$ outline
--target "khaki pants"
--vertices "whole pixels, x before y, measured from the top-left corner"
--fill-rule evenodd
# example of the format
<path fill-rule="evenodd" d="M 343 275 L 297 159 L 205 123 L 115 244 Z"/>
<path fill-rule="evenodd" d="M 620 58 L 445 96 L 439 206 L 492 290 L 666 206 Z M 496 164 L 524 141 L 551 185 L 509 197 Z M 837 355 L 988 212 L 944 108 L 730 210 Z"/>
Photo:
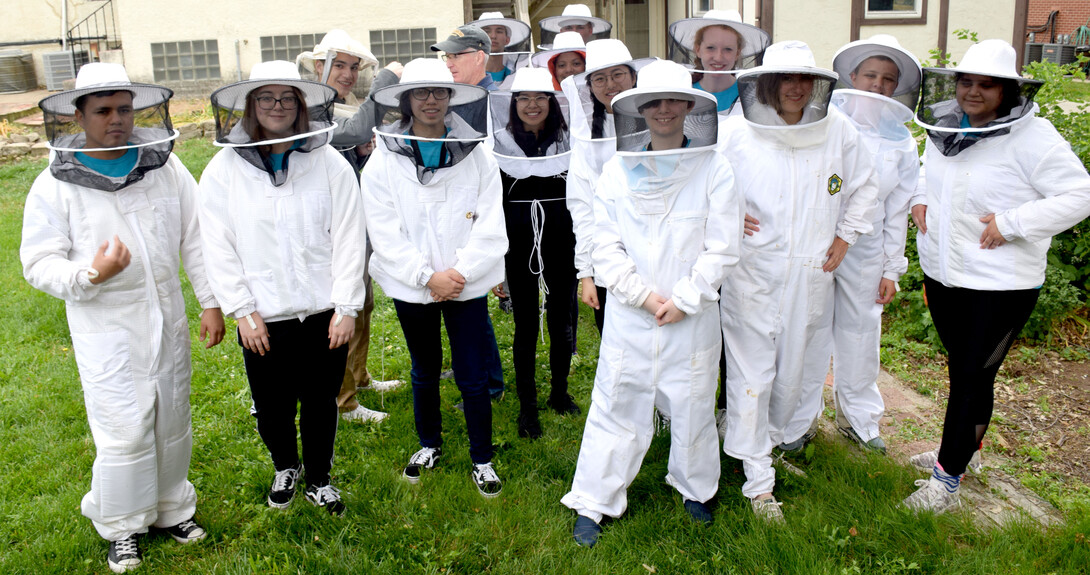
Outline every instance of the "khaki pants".
<path fill-rule="evenodd" d="M 341 413 L 355 410 L 360 405 L 355 397 L 358 388 L 369 386 L 372 378 L 367 369 L 371 321 L 372 314 L 374 307 L 374 285 L 366 266 L 364 280 L 366 288 L 366 295 L 364 308 L 355 319 L 355 331 L 349 342 L 349 347 L 347 363 L 340 390 L 337 397 L 337 404 Z M 370 244 L 368 243 L 366 256 L 368 263 L 372 252 Z"/>

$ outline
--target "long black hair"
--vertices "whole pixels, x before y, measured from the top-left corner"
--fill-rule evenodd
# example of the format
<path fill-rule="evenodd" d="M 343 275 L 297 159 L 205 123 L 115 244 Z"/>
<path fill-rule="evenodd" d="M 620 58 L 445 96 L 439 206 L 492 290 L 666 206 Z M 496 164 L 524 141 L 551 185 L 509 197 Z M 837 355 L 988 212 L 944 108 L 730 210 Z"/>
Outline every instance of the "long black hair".
<path fill-rule="evenodd" d="M 591 137 L 594 139 L 603 138 L 604 126 L 606 111 L 605 105 L 599 101 L 592 91 L 591 99 L 593 106 L 591 132 Z M 635 87 L 637 78 L 636 72 L 629 64 L 620 64 L 628 68 L 633 80 L 633 87 Z M 588 88 L 591 88 L 591 74 L 587 74 L 586 81 Z"/>
<path fill-rule="evenodd" d="M 545 93 L 548 97 L 548 113 L 539 135 L 526 130 L 522 122 L 517 115 L 517 104 L 515 95 L 511 99 L 509 110 L 509 119 L 506 127 L 516 143 L 528 157 L 536 157 L 545 155 L 545 151 L 567 131 L 567 125 L 560 110 L 560 106 L 553 93 Z"/>

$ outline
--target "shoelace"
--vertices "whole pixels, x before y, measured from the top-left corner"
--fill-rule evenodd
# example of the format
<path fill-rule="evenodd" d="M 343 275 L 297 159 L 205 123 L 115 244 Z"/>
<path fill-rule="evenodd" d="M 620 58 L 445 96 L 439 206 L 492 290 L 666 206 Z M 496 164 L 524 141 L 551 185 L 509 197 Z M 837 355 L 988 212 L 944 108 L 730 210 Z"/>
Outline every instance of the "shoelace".
<path fill-rule="evenodd" d="M 316 494 L 316 499 L 320 505 L 324 505 L 330 502 L 337 501 L 341 499 L 339 490 L 331 485 L 320 486 L 315 490 Z"/>
<path fill-rule="evenodd" d="M 286 470 L 276 472 L 272 488 L 273 491 L 283 491 L 292 487 L 296 480 L 296 469 L 288 469 Z"/>
<path fill-rule="evenodd" d="M 425 448 L 414 454 L 410 459 L 410 465 L 423 465 L 427 466 L 432 459 L 435 450 L 431 448 Z"/>
<path fill-rule="evenodd" d="M 486 464 L 481 464 L 476 466 L 476 471 L 481 482 L 499 482 L 499 477 L 493 468 L 491 463 Z"/>
<path fill-rule="evenodd" d="M 134 535 L 125 539 L 116 541 L 116 549 L 119 557 L 127 555 L 136 555 L 138 552 L 137 541 Z"/>
<path fill-rule="evenodd" d="M 177 529 L 184 533 L 188 533 L 196 528 L 197 524 L 192 520 L 186 520 L 176 525 Z"/>

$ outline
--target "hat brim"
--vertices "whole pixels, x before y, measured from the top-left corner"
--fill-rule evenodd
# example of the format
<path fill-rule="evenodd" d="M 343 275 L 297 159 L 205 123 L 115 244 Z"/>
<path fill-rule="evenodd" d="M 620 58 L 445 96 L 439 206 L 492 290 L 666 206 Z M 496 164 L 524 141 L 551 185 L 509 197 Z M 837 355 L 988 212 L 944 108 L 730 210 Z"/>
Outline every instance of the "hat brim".
<path fill-rule="evenodd" d="M 633 68 L 637 71 L 644 66 L 657 60 L 657 58 L 639 58 L 630 60 L 609 63 L 591 68 L 589 68 L 576 76 L 577 82 L 585 82 L 586 77 L 596 72 L 622 65 L 626 65 Z"/>
<path fill-rule="evenodd" d="M 38 105 L 40 109 L 47 113 L 65 116 L 73 116 L 76 110 L 75 102 L 82 96 L 103 92 L 127 91 L 133 94 L 133 107 L 136 111 L 160 105 L 169 100 L 174 95 L 172 90 L 162 86 L 147 84 L 118 84 L 84 88 L 65 91 L 47 97 L 39 101 Z"/>
<path fill-rule="evenodd" d="M 618 112 L 629 115 L 636 116 L 640 115 L 638 109 L 646 103 L 658 99 L 678 99 L 690 101 L 695 103 L 690 113 L 699 113 L 717 109 L 717 101 L 713 96 L 702 90 L 690 88 L 680 88 L 665 90 L 660 87 L 651 87 L 643 88 L 637 87 L 618 94 L 611 104 L 612 108 Z"/>
<path fill-rule="evenodd" d="M 212 93 L 211 98 L 213 105 L 222 108 L 234 110 L 244 110 L 248 94 L 254 90 L 263 86 L 276 85 L 290 86 L 299 89 L 305 98 L 307 108 L 327 105 L 335 99 L 337 93 L 335 89 L 322 83 L 304 80 L 288 79 L 263 79 L 259 80 L 246 80 L 227 85 Z"/>
<path fill-rule="evenodd" d="M 531 57 L 531 63 L 534 67 L 543 68 L 547 68 L 550 60 L 556 56 L 568 52 L 580 52 L 583 56 L 584 62 L 586 57 L 586 47 L 572 47 L 570 48 L 564 48 L 550 49 L 534 53 Z"/>
<path fill-rule="evenodd" d="M 375 91 L 371 97 L 378 103 L 389 108 L 399 107 L 401 94 L 407 91 L 417 88 L 447 88 L 451 90 L 451 95 L 448 106 L 457 106 L 473 102 L 486 97 L 488 93 L 487 89 L 480 86 L 449 82 L 435 81 L 437 82 L 423 81 L 419 82 L 404 82 L 387 86 Z"/>
<path fill-rule="evenodd" d="M 759 66 L 751 69 L 740 71 L 737 76 L 739 79 L 755 77 L 764 74 L 799 74 L 817 76 L 835 81 L 839 78 L 836 72 L 822 68 L 807 66 Z"/>
<path fill-rule="evenodd" d="M 510 32 L 510 37 L 507 46 L 517 45 L 525 41 L 530 37 L 531 29 L 529 25 L 519 20 L 510 18 L 503 18 L 501 19 L 484 19 L 471 22 L 469 23 L 482 29 L 486 26 L 491 26 L 498 25 L 507 27 Z"/>
<path fill-rule="evenodd" d="M 907 52 L 887 45 L 872 43 L 865 40 L 861 40 L 844 45 L 833 57 L 833 69 L 845 85 L 851 85 L 850 75 L 865 60 L 874 56 L 884 56 L 894 60 L 900 72 L 900 76 L 897 87 L 894 92 L 895 96 L 919 90 L 919 86 L 922 79 L 922 69 L 914 56 Z"/>
<path fill-rule="evenodd" d="M 612 23 L 604 19 L 591 16 L 584 16 L 560 15 L 543 18 L 539 21 L 539 26 L 543 30 L 559 33 L 566 22 L 587 22 L 592 24 L 592 33 L 597 34 L 612 30 Z"/>
<path fill-rule="evenodd" d="M 468 50 L 476 50 L 484 52 L 487 54 L 491 55 L 490 46 L 490 42 L 480 49 L 467 46 L 457 41 L 447 39 L 430 46 L 430 50 L 434 52 L 444 52 L 449 54 L 458 53 Z"/>
<path fill-rule="evenodd" d="M 369 53 L 364 54 L 349 50 L 339 49 L 334 49 L 333 53 L 347 54 L 359 58 L 361 68 L 364 69 L 371 67 L 377 68 L 379 64 L 378 60 L 373 54 Z M 310 72 L 315 72 L 315 62 L 326 60 L 325 56 L 319 56 L 312 52 L 303 52 L 296 57 L 297 63 L 301 65 Z"/>
<path fill-rule="evenodd" d="M 947 75 L 951 75 L 959 73 L 964 74 L 970 74 L 986 76 L 1008 80 L 1018 81 L 1019 85 L 1036 83 L 1043 84 L 1044 82 L 1037 80 L 1016 75 L 998 74 L 993 71 L 988 71 L 960 68 L 930 68 L 923 68 L 923 72 Z"/>
<path fill-rule="evenodd" d="M 751 57 L 764 51 L 771 44 L 771 38 L 768 33 L 757 27 L 740 22 L 708 18 L 688 18 L 672 23 L 669 28 L 669 34 L 678 44 L 690 51 L 695 51 L 695 36 L 700 29 L 714 25 L 721 25 L 729 27 L 738 33 L 743 39 L 744 47 L 738 58 Z"/>

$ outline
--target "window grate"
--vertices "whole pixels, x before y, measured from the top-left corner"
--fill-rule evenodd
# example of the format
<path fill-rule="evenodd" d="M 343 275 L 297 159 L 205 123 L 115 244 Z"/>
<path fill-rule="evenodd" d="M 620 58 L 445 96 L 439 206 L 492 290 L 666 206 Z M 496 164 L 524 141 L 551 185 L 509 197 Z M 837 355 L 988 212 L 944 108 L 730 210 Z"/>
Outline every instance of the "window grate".
<path fill-rule="evenodd" d="M 174 81 L 216 80 L 221 79 L 218 51 L 218 41 L 213 39 L 157 43 L 151 43 L 153 71 L 155 82 Z"/>
<path fill-rule="evenodd" d="M 370 35 L 370 48 L 383 67 L 393 61 L 405 63 L 415 58 L 428 57 L 434 57 L 435 53 L 430 50 L 430 46 L 436 43 L 436 28 L 411 28 L 405 29 L 371 30 Z"/>

